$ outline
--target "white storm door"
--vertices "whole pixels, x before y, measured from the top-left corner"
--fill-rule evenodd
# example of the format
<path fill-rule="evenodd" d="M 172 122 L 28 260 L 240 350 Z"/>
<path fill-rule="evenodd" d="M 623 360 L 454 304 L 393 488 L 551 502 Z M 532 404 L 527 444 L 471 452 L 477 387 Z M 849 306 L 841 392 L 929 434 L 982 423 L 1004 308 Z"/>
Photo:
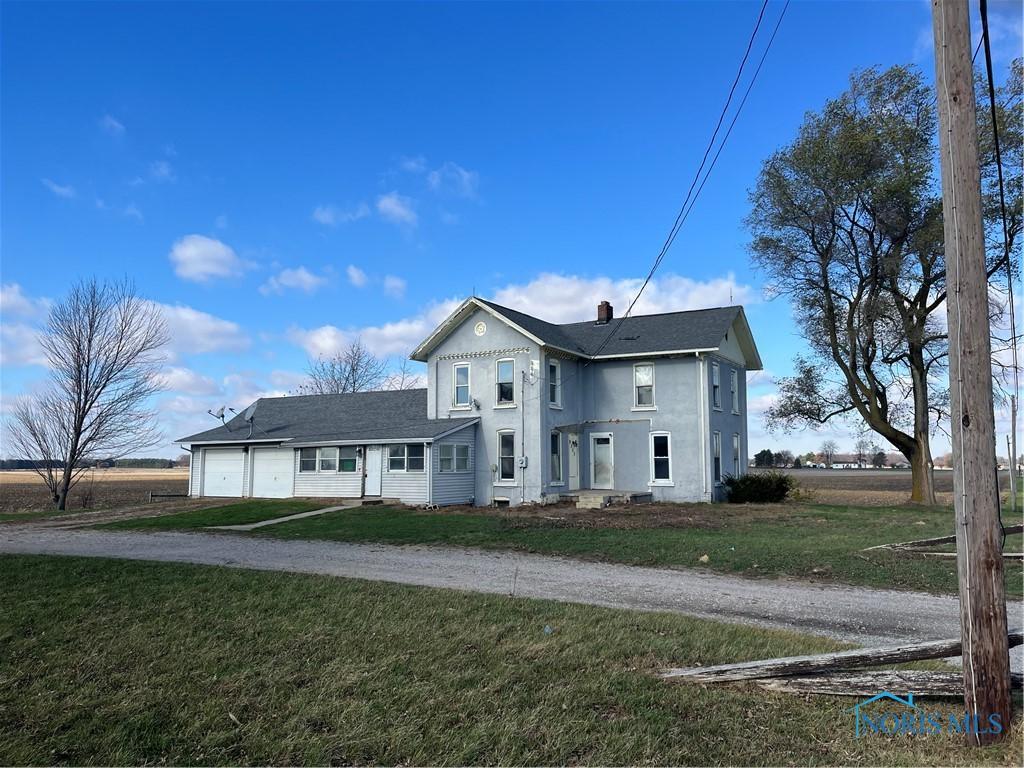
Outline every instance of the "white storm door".
<path fill-rule="evenodd" d="M 260 498 L 290 498 L 293 494 L 293 483 L 295 468 L 294 448 L 252 448 L 251 452 L 252 460 L 252 480 L 250 496 Z"/>
<path fill-rule="evenodd" d="M 611 433 L 592 433 L 591 438 L 591 475 L 592 479 L 591 488 L 596 489 L 614 489 L 614 463 L 613 438 Z"/>
<path fill-rule="evenodd" d="M 366 447 L 365 464 L 365 490 L 364 495 L 369 496 L 381 496 L 382 466 L 382 447 L 379 445 L 371 445 Z"/>
<path fill-rule="evenodd" d="M 216 497 L 241 497 L 242 493 L 244 458 L 242 448 L 226 448 L 224 449 L 208 449 L 204 451 L 202 495 Z"/>
<path fill-rule="evenodd" d="M 568 435 L 569 464 L 568 475 L 569 491 L 578 490 L 580 486 L 579 469 L 580 469 L 579 452 L 579 434 L 571 431 Z"/>

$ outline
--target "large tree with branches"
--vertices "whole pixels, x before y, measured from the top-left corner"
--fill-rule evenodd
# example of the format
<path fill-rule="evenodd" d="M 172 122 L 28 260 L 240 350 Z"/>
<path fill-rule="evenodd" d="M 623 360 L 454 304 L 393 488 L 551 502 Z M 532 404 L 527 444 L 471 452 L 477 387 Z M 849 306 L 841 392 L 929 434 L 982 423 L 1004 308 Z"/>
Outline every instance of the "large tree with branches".
<path fill-rule="evenodd" d="M 58 510 L 66 509 L 68 495 L 86 469 L 98 459 L 116 459 L 159 443 L 155 412 L 148 407 L 150 397 L 162 389 L 159 375 L 163 359 L 162 349 L 168 339 L 164 320 L 157 306 L 138 297 L 129 282 L 101 283 L 93 279 L 77 283 L 66 298 L 53 307 L 40 338 L 49 369 L 49 384 L 38 394 L 21 398 L 15 405 L 8 426 L 11 446 L 32 464 L 46 485 Z"/>
<path fill-rule="evenodd" d="M 942 381 L 947 350 L 944 311 L 946 292 L 941 197 L 936 177 L 936 123 L 933 92 L 912 67 L 894 67 L 883 72 L 872 69 L 853 75 L 849 90 L 806 118 L 795 141 L 766 160 L 751 196 L 752 210 L 747 220 L 753 235 L 751 249 L 755 264 L 767 275 L 769 292 L 789 298 L 807 350 L 795 360 L 795 375 L 779 380 L 779 398 L 766 414 L 767 426 L 787 430 L 849 417 L 859 420 L 899 450 L 912 466 L 912 501 L 934 504 L 930 439 L 947 401 Z M 1005 263 L 1005 251 L 992 250 L 990 275 Z"/>

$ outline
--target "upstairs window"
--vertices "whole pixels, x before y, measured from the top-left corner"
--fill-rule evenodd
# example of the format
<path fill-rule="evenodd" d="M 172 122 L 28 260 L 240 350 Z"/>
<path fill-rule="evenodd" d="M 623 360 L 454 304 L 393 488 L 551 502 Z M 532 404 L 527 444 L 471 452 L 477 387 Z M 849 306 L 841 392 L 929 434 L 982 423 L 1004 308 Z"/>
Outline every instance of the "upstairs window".
<path fill-rule="evenodd" d="M 651 478 L 652 484 L 670 484 L 672 480 L 671 469 L 671 450 L 669 433 L 651 433 Z"/>
<path fill-rule="evenodd" d="M 654 394 L 654 367 L 653 363 L 642 363 L 634 365 L 634 407 L 639 408 L 653 408 L 655 405 Z"/>
<path fill-rule="evenodd" d="M 740 414 L 740 408 L 739 403 L 738 370 L 732 369 L 730 373 L 730 381 L 732 405 L 732 412 L 735 414 Z"/>
<path fill-rule="evenodd" d="M 467 408 L 471 406 L 470 385 L 470 364 L 459 364 L 453 365 L 453 378 L 454 382 L 453 393 L 453 407 L 458 408 Z"/>
<path fill-rule="evenodd" d="M 515 403 L 514 392 L 514 385 L 515 365 L 514 360 L 508 359 L 498 360 L 496 364 L 496 405 L 511 405 Z"/>
<path fill-rule="evenodd" d="M 549 404 L 555 406 L 561 406 L 561 388 L 560 361 L 553 360 L 548 362 L 548 384 Z"/>
<path fill-rule="evenodd" d="M 720 374 L 720 367 L 718 362 L 712 362 L 711 370 L 712 384 L 712 399 L 713 407 L 717 410 L 721 410 L 721 397 Z"/>

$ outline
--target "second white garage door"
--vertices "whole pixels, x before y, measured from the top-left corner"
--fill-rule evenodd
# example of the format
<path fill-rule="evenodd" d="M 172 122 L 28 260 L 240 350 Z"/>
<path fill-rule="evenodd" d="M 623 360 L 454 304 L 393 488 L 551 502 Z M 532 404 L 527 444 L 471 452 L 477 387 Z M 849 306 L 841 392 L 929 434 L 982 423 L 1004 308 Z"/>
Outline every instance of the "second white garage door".
<path fill-rule="evenodd" d="M 230 448 L 226 449 L 206 449 L 204 453 L 203 488 L 203 496 L 226 497 L 240 497 L 242 493 L 243 470 L 244 462 L 243 453 L 240 448 Z"/>
<path fill-rule="evenodd" d="M 251 448 L 253 466 L 251 496 L 259 498 L 287 498 L 293 496 L 294 464 L 294 449 L 290 448 Z"/>

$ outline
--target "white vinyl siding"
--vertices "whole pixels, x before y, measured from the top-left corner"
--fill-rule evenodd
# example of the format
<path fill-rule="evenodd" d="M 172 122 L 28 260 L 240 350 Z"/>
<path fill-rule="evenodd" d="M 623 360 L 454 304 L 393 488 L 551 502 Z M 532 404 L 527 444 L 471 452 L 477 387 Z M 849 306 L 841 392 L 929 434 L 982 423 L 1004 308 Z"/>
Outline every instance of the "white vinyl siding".
<path fill-rule="evenodd" d="M 385 464 L 385 470 L 382 474 L 381 487 L 381 496 L 399 498 L 403 503 L 412 505 L 425 504 L 430 500 L 429 488 L 428 486 L 430 473 L 423 470 L 417 471 L 388 471 Z M 433 450 L 427 450 L 423 443 L 415 445 L 425 449 L 425 453 L 433 454 Z"/>
<path fill-rule="evenodd" d="M 634 384 L 634 397 L 633 408 L 639 410 L 655 409 L 655 376 L 653 363 L 638 363 L 633 366 Z"/>
<path fill-rule="evenodd" d="M 189 495 L 193 497 L 198 497 L 201 493 L 202 463 L 203 457 L 203 449 L 193 449 L 191 454 L 190 463 Z"/>

